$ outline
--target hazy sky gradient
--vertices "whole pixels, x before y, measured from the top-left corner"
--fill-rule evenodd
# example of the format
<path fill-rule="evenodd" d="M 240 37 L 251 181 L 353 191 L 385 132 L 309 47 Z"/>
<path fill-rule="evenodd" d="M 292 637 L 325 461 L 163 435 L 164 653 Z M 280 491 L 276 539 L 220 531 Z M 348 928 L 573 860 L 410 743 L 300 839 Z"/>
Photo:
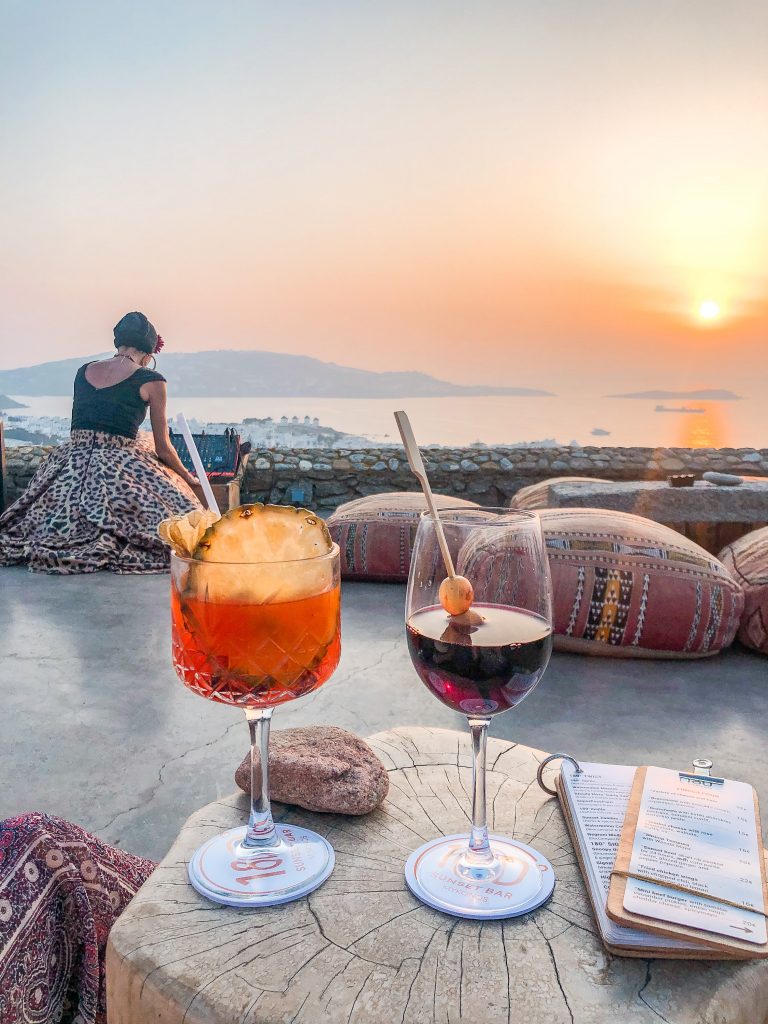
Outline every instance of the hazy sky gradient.
<path fill-rule="evenodd" d="M 620 386 L 750 386 L 768 370 L 768 5 L 762 0 L 588 0 L 296 2 L 135 0 L 103 3 L 0 0 L 0 218 L 0 365 L 7 367 L 105 349 L 115 320 L 129 308 L 144 309 L 174 349 L 249 347 L 306 353 L 371 369 L 422 369 L 457 380 L 610 391 Z M 708 328 L 695 315 L 704 299 L 720 302 L 724 317 Z"/>

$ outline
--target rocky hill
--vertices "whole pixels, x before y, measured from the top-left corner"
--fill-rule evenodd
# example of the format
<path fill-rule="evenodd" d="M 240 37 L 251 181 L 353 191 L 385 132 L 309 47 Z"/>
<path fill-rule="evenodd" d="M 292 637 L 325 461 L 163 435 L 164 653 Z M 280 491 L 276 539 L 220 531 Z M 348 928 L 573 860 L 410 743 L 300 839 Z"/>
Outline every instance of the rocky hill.
<path fill-rule="evenodd" d="M 3 394 L 0 394 L 0 410 L 5 411 L 13 409 L 27 408 L 27 406 L 14 400 Z"/>
<path fill-rule="evenodd" d="M 326 362 L 309 357 L 262 351 L 217 350 L 192 353 L 164 352 L 157 363 L 178 397 L 266 396 L 275 397 L 390 398 L 485 395 L 548 396 L 550 392 L 537 389 L 455 384 L 416 372 L 373 372 Z M 73 377 L 77 369 L 89 357 L 81 357 L 0 372 L 0 389 L 19 395 L 71 395 Z"/>

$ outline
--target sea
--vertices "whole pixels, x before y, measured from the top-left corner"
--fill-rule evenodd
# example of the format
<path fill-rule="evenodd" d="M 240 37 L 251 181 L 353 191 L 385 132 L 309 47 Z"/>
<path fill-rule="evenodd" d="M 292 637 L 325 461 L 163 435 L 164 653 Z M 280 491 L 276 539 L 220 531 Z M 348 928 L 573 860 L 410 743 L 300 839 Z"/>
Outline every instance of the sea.
<path fill-rule="evenodd" d="M 170 394 L 168 404 L 169 417 L 181 413 L 204 422 L 239 422 L 249 417 L 317 417 L 323 426 L 367 437 L 379 445 L 399 442 L 392 414 L 398 407 L 407 410 L 420 445 L 468 446 L 476 442 L 492 445 L 540 442 L 564 444 L 666 447 L 768 447 L 768 403 L 758 398 L 724 401 L 622 399 L 593 396 L 514 397 L 510 396 L 383 399 L 230 397 L 176 398 Z M 64 396 L 12 396 L 29 407 L 11 412 L 31 417 L 71 415 L 71 398 Z M 658 412 L 657 405 L 673 408 L 688 407 L 702 412 Z"/>

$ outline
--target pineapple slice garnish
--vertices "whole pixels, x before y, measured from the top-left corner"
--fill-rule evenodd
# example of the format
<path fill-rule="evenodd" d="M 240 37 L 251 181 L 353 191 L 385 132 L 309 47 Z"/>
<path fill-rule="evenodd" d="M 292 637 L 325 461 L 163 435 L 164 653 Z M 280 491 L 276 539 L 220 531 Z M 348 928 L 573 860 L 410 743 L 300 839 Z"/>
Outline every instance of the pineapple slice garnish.
<path fill-rule="evenodd" d="M 311 558 L 331 551 L 333 542 L 324 521 L 311 511 L 303 508 L 255 503 L 240 506 L 230 510 L 212 524 L 199 540 L 194 552 L 194 558 L 206 562 L 222 562 L 248 564 L 262 562 L 295 561 Z"/>
<path fill-rule="evenodd" d="M 217 515 L 208 509 L 195 509 L 188 513 L 171 517 L 162 521 L 158 527 L 158 535 L 163 542 L 174 550 L 176 554 L 182 557 L 194 557 L 194 552 L 203 536 L 209 528 L 217 519 Z"/>
<path fill-rule="evenodd" d="M 178 553 L 192 559 L 184 574 L 183 596 L 209 602 L 236 604 L 267 604 L 288 602 L 323 593 L 334 586 L 335 573 L 333 560 L 316 558 L 332 551 L 335 545 L 323 520 L 308 509 L 255 503 L 244 505 L 230 510 L 217 519 L 195 518 L 191 525 L 187 520 L 200 512 L 164 521 L 160 527 L 160 537 Z"/>

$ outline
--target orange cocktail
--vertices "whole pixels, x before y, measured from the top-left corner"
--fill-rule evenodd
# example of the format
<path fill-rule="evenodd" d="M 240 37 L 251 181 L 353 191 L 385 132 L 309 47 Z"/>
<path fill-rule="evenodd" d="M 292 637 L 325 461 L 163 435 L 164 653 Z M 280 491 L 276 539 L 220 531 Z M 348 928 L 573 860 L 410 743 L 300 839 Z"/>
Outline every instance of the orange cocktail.
<path fill-rule="evenodd" d="M 320 886 L 334 869 L 334 849 L 324 837 L 298 825 L 273 821 L 269 795 L 269 730 L 273 708 L 315 690 L 329 679 L 338 664 L 340 653 L 340 553 L 322 520 L 307 509 L 249 504 L 227 511 L 222 517 L 200 509 L 162 522 L 158 533 L 171 548 L 171 624 L 173 664 L 179 677 L 188 688 L 211 701 L 242 707 L 251 733 L 251 809 L 247 824 L 210 838 L 193 854 L 188 866 L 189 880 L 199 892 L 214 902 L 240 907 L 266 907 L 296 900 Z"/>
<path fill-rule="evenodd" d="M 307 694 L 322 685 L 334 672 L 340 656 L 340 585 L 329 580 L 329 590 L 295 599 L 263 603 L 206 599 L 205 595 L 185 594 L 183 587 L 173 585 L 171 602 L 173 658 L 177 674 L 188 687 L 206 698 L 226 704 L 259 708 L 272 707 Z"/>

